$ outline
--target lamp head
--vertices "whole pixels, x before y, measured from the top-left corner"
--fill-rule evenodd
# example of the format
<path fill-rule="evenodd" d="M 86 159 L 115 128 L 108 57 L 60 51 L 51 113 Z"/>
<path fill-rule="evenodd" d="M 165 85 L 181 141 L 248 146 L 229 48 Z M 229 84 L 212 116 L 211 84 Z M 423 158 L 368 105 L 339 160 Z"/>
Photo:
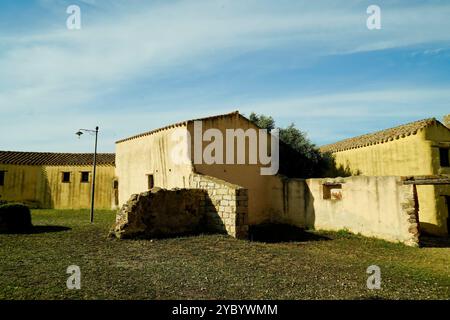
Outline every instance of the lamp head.
<path fill-rule="evenodd" d="M 80 130 L 74 134 L 78 135 L 78 138 L 80 138 L 80 136 L 84 133 L 80 131 L 82 130 Z"/>

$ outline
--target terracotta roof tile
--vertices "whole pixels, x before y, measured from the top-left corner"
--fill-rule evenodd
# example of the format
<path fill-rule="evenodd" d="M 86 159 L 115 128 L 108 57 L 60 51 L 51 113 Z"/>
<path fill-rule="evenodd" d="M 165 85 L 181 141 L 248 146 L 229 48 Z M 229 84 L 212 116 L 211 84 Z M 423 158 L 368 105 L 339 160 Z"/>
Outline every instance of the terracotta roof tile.
<path fill-rule="evenodd" d="M 359 148 L 381 143 L 383 143 L 415 134 L 420 130 L 426 127 L 433 125 L 442 124 L 434 118 L 429 118 L 427 119 L 421 120 L 395 127 L 373 133 L 363 135 L 356 137 L 343 140 L 336 143 L 327 145 L 320 147 L 320 151 L 325 152 L 338 152 L 350 149 Z"/>
<path fill-rule="evenodd" d="M 235 116 L 237 115 L 242 117 L 243 116 L 239 114 L 239 111 L 235 111 L 230 113 L 217 115 L 201 118 L 188 120 L 176 123 L 159 128 L 146 132 L 139 134 L 126 138 L 116 141 L 116 144 L 130 140 L 153 134 L 163 130 L 179 126 L 186 125 L 194 121 L 203 121 L 220 118 L 226 117 Z"/>
<path fill-rule="evenodd" d="M 0 164 L 34 165 L 92 165 L 93 161 L 93 153 L 61 153 L 39 152 L 29 152 L 7 151 L 0 151 Z M 97 153 L 97 165 L 115 165 L 115 153 Z"/>

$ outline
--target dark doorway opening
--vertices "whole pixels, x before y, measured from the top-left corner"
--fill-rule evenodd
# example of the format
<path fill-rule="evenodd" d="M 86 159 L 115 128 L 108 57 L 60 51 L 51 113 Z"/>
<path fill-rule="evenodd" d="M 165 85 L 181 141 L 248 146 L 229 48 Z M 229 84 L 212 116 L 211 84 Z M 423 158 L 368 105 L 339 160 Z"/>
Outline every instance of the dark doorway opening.
<path fill-rule="evenodd" d="M 440 156 L 440 163 L 441 167 L 450 167 L 450 160 L 449 153 L 450 149 L 448 148 L 439 148 Z"/>
<path fill-rule="evenodd" d="M 148 180 L 148 190 L 151 190 L 154 186 L 154 176 L 153 174 L 149 174 L 148 176 L 147 174 Z"/>
<path fill-rule="evenodd" d="M 7 171 L 0 171 L 0 186 L 3 186 L 4 184 L 5 176 L 5 172 Z"/>
<path fill-rule="evenodd" d="M 450 196 L 445 196 L 447 209 L 447 235 L 450 236 Z"/>
<path fill-rule="evenodd" d="M 114 180 L 113 182 L 114 198 L 114 203 L 117 207 L 119 203 L 118 192 L 118 180 Z"/>

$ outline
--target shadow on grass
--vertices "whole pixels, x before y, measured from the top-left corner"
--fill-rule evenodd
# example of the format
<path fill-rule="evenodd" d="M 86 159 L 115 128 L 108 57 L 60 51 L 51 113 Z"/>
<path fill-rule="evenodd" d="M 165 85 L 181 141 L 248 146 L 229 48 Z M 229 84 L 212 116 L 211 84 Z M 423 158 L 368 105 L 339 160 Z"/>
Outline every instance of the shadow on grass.
<path fill-rule="evenodd" d="M 250 226 L 249 231 L 249 239 L 252 241 L 269 243 L 290 242 L 297 242 L 320 241 L 331 240 L 331 238 L 324 236 L 315 234 L 311 232 L 305 230 L 301 228 L 290 225 L 284 224 L 262 224 Z"/>
<path fill-rule="evenodd" d="M 441 237 L 426 235 L 421 235 L 420 238 L 419 243 L 420 247 L 437 248 L 450 248 L 450 237 Z"/>
<path fill-rule="evenodd" d="M 4 231 L 0 232 L 0 234 L 36 234 L 49 233 L 66 231 L 71 230 L 71 228 L 63 226 L 45 225 L 43 226 L 34 226 L 27 230 L 16 231 L 12 230 L 8 231 Z"/>
<path fill-rule="evenodd" d="M 212 235 L 227 235 L 223 232 L 207 231 L 199 231 L 197 232 L 185 232 L 169 234 L 153 234 L 149 235 L 144 232 L 127 235 L 120 238 L 122 240 L 136 241 L 143 240 L 166 240 L 171 239 L 188 238 L 192 238 L 205 235 L 205 236 Z M 111 240 L 117 239 L 117 237 L 110 231 L 108 234 L 107 238 Z"/>
<path fill-rule="evenodd" d="M 370 300 L 377 301 L 386 300 L 390 300 L 379 296 L 363 296 L 361 297 L 357 297 L 353 299 L 356 300 Z"/>

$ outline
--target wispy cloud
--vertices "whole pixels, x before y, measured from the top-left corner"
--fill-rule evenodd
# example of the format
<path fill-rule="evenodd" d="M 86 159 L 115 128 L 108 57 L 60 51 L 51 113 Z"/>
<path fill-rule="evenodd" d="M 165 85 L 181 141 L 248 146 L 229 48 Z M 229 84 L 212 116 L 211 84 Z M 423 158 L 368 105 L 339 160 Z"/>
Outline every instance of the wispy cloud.
<path fill-rule="evenodd" d="M 263 101 L 255 102 L 261 112 L 270 113 L 271 110 L 275 110 L 278 117 L 288 118 L 292 116 L 297 117 L 303 116 L 324 118 L 325 117 L 341 118 L 358 117 L 365 117 L 370 116 L 375 118 L 386 117 L 397 117 L 401 116 L 414 117 L 426 117 L 430 115 L 430 111 L 436 115 L 443 114 L 449 110 L 450 94 L 450 87 L 438 88 L 418 88 L 412 87 L 408 88 L 385 89 L 359 92 L 348 92 L 329 94 L 321 94 L 314 96 L 307 96 L 284 99 L 276 99 L 272 101 Z M 430 110 L 430 106 L 434 107 Z"/>
<path fill-rule="evenodd" d="M 448 88 L 406 88 L 330 94 L 323 94 L 266 100 L 244 100 L 239 106 L 240 111 L 248 116 L 253 111 L 273 115 L 278 125 L 285 126 L 293 122 L 310 136 L 316 144 L 323 144 L 416 120 L 434 116 L 439 117 L 448 113 L 450 100 L 450 87 Z M 114 142 L 122 138 L 179 121 L 234 111 L 228 101 L 216 102 L 213 109 L 208 105 L 193 105 L 188 101 L 180 101 L 180 110 L 175 113 L 171 108 L 161 108 L 156 110 L 139 106 L 139 112 L 129 112 L 125 109 L 107 112 L 92 110 L 88 113 L 68 109 L 63 113 L 39 112 L 19 115 L 15 117 L 16 122 L 11 125 L 17 133 L 13 139 L 3 142 L 10 150 L 15 144 L 36 147 L 42 150 L 81 151 L 91 149 L 92 140 L 85 138 L 77 141 L 74 133 L 78 123 L 90 127 L 100 124 L 101 132 L 100 151 L 114 151 Z"/>
<path fill-rule="evenodd" d="M 170 114 L 184 105 L 193 113 L 204 113 L 208 106 L 180 101 L 174 109 L 162 110 L 166 105 L 149 104 L 147 110 L 142 111 L 142 103 L 135 103 L 131 96 L 120 96 L 120 91 L 134 83 L 173 79 L 201 73 L 220 73 L 223 62 L 244 55 L 252 55 L 280 48 L 296 52 L 305 60 L 332 55 L 342 55 L 440 42 L 439 50 L 447 50 L 450 46 L 450 4 L 439 1 L 426 4 L 411 3 L 407 6 L 385 1 L 380 2 L 382 10 L 382 31 L 369 32 L 365 25 L 367 1 L 284 1 L 235 1 L 227 0 L 197 1 L 118 1 L 111 4 L 92 0 L 79 2 L 82 9 L 82 30 L 70 31 L 65 28 L 65 7 L 70 3 L 60 0 L 40 0 L 41 5 L 54 10 L 54 22 L 27 33 L 16 33 L 13 29 L 0 31 L 0 93 L 1 131 L 24 130 L 14 120 L 21 114 L 25 125 L 29 126 L 33 118 L 59 124 L 52 132 L 66 131 L 68 120 L 75 127 L 94 116 L 108 128 L 127 121 L 139 128 L 157 126 L 165 119 L 171 120 Z M 288 98 L 257 101 L 258 109 L 271 114 L 275 104 L 281 117 L 293 117 L 329 115 L 368 115 L 375 108 L 391 113 L 395 112 L 388 105 L 393 102 L 397 107 L 420 101 L 438 106 L 449 100 L 443 89 L 411 91 L 393 88 L 391 92 L 383 88 L 383 92 L 353 92 L 321 96 Z M 103 101 L 114 95 L 119 95 L 123 106 L 121 113 L 109 110 Z M 207 104 L 217 110 L 230 110 L 232 98 L 222 102 L 211 100 Z M 163 97 L 175 95 L 174 88 L 168 87 L 159 93 Z M 22 131 L 16 141 L 17 145 L 29 146 Z M 258 99 L 242 99 L 243 107 Z M 42 136 L 50 133 L 41 125 Z M 149 118 L 142 120 L 142 114 L 148 114 Z M 55 142 L 52 147 L 65 147 Z M 126 134 L 133 129 L 128 128 L 122 131 Z M 433 47 L 429 52 L 439 53 Z"/>
<path fill-rule="evenodd" d="M 273 110 L 277 110 L 275 114 L 279 124 L 285 125 L 294 122 L 311 136 L 316 143 L 323 144 L 337 141 L 346 138 L 380 130 L 412 121 L 433 117 L 441 117 L 450 112 L 450 86 L 438 88 L 419 88 L 415 87 L 390 89 L 381 89 L 359 92 L 348 92 L 329 94 L 321 94 L 314 96 L 304 96 L 255 102 L 251 105 L 257 105 L 260 113 L 273 114 Z M 245 108 L 249 113 L 252 108 Z"/>

